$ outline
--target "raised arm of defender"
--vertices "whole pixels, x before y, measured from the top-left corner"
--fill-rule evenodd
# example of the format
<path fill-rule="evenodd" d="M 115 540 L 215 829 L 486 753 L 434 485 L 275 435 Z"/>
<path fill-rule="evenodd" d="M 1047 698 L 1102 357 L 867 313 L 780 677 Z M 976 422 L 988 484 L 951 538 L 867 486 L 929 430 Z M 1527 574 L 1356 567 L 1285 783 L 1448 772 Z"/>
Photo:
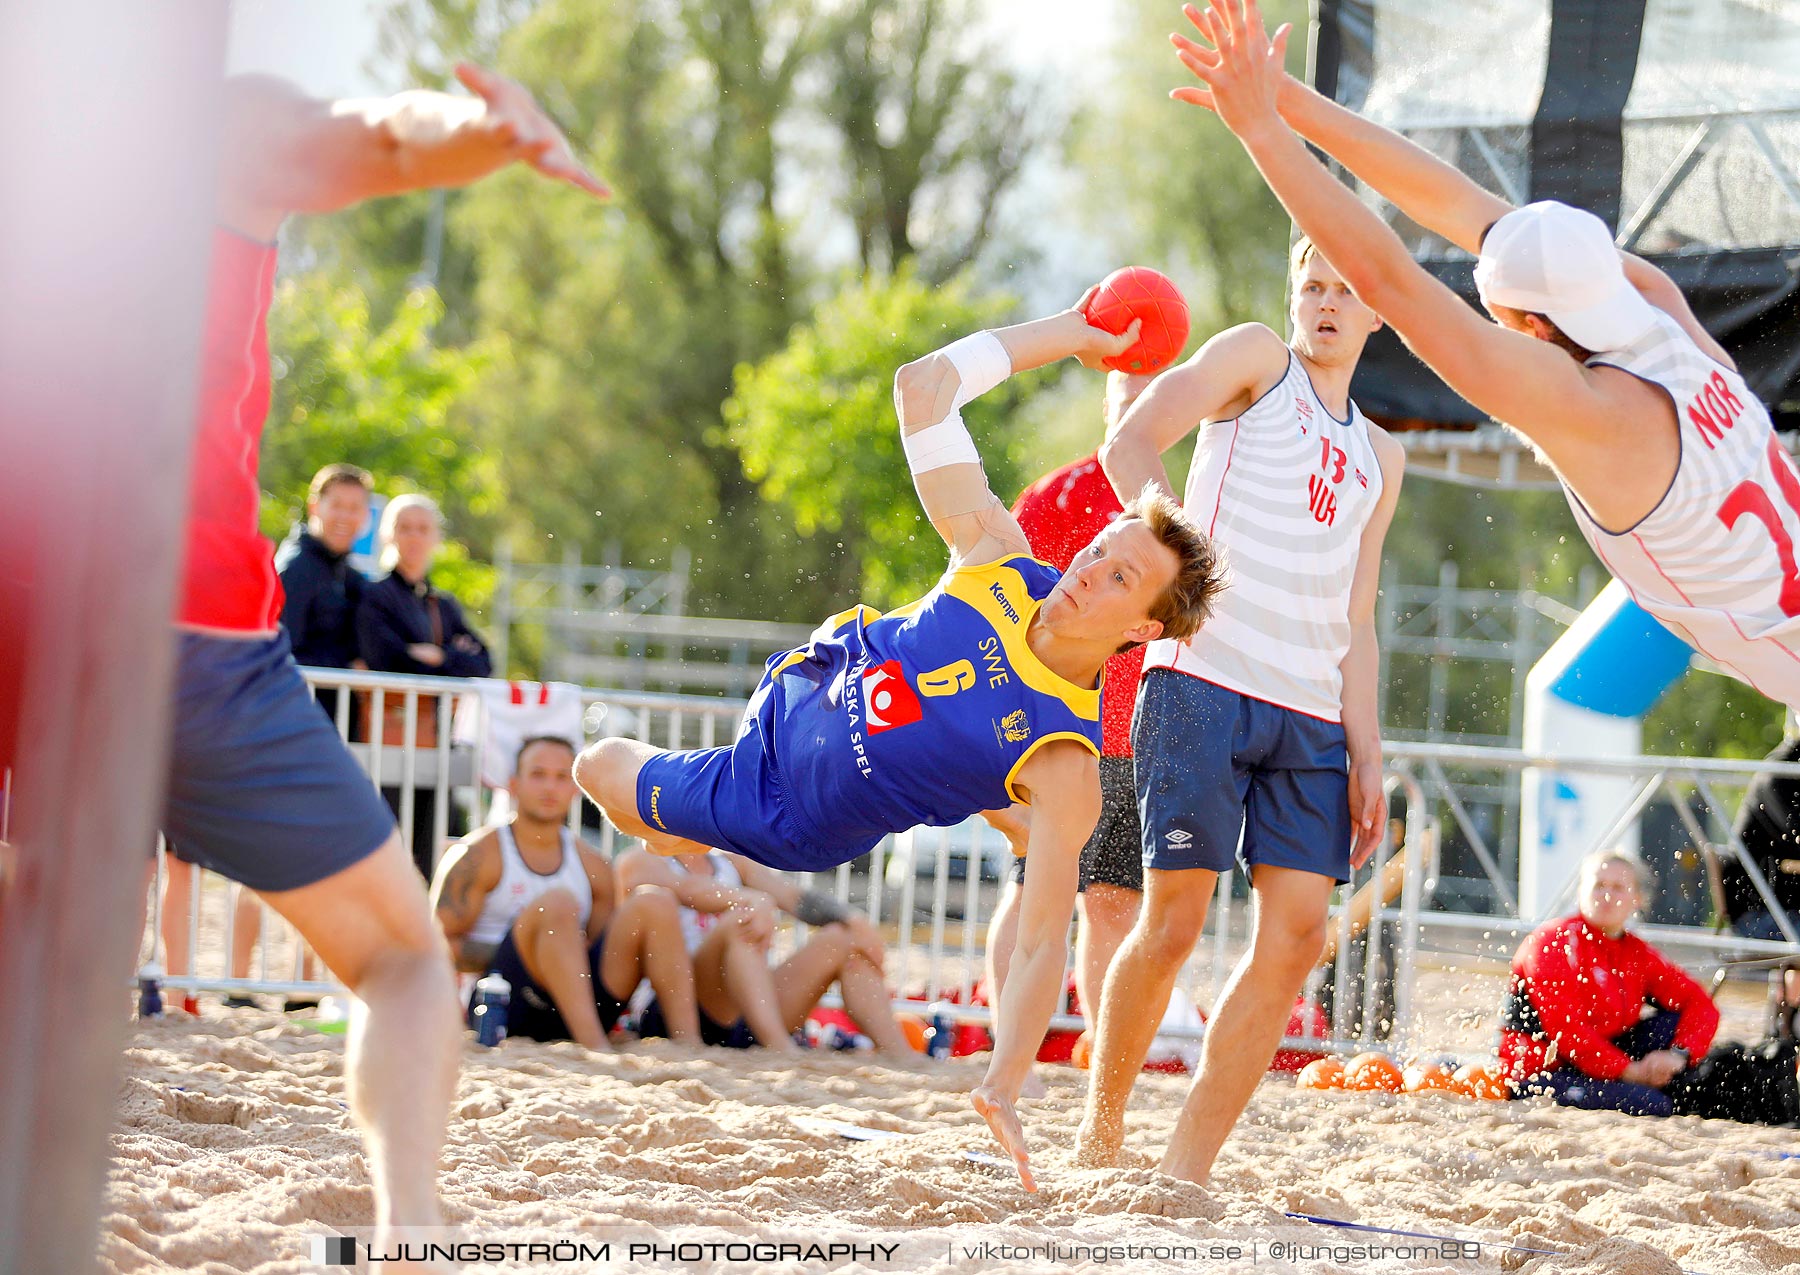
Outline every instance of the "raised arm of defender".
<path fill-rule="evenodd" d="M 1180 366 L 1160 374 L 1138 398 L 1098 452 L 1103 469 L 1121 501 L 1129 501 L 1150 482 L 1179 502 L 1181 496 L 1171 488 L 1161 456 L 1204 421 L 1227 419 L 1242 413 L 1284 377 L 1290 352 L 1279 336 L 1264 324 L 1246 323 L 1217 334 Z"/>
<path fill-rule="evenodd" d="M 986 562 L 1029 550 L 1028 541 L 1008 509 L 990 489 L 975 446 L 961 418 L 961 408 L 1017 372 L 1030 370 L 1072 356 L 1091 368 L 1129 348 L 1138 339 L 1137 321 L 1118 336 L 1089 325 L 1081 312 L 1093 290 L 1076 307 L 1043 319 L 971 335 L 898 369 L 894 397 L 908 463 L 927 517 L 952 550 L 954 562 Z"/>
<path fill-rule="evenodd" d="M 1621 371 L 1585 368 L 1556 345 L 1489 323 L 1414 261 L 1395 233 L 1343 184 L 1324 171 L 1276 111 L 1288 27 L 1269 40 L 1253 0 L 1212 0 L 1213 7 L 1201 15 L 1202 32 L 1218 46 L 1205 58 L 1183 58 L 1208 86 L 1204 101 L 1238 137 L 1274 194 L 1357 295 L 1395 328 L 1410 348 L 1465 399 L 1535 441 L 1604 525 L 1630 525 L 1651 508 L 1666 486 L 1668 474 L 1653 465 L 1621 482 L 1616 458 L 1643 442 L 1642 422 L 1670 412 L 1666 396 Z"/>
<path fill-rule="evenodd" d="M 563 134 L 520 84 L 490 71 L 464 64 L 457 67 L 458 79 L 477 96 L 465 97 L 430 91 L 408 91 L 384 98 L 329 101 L 308 97 L 289 83 L 266 76 L 238 76 L 229 81 L 220 188 L 220 217 L 228 226 L 258 238 L 271 239 L 287 213 L 333 211 L 366 199 L 420 189 L 466 185 L 513 162 L 525 162 L 545 174 L 602 198 L 610 193 L 575 157 Z"/>
<path fill-rule="evenodd" d="M 1275 100 L 1281 117 L 1295 132 L 1345 166 L 1355 177 L 1393 203 L 1405 216 L 1472 254 L 1479 254 L 1484 231 L 1515 206 L 1481 187 L 1463 172 L 1408 139 L 1345 108 L 1290 75 L 1282 75 Z M 1680 292 L 1661 269 L 1631 253 L 1621 251 L 1628 280 L 1653 305 L 1675 318 L 1709 356 L 1734 369 L 1732 358 L 1701 325 Z M 1170 36 L 1182 61 L 1197 75 L 1214 63 L 1215 52 L 1177 32 Z M 1211 92 L 1204 88 L 1184 88 L 1175 92 L 1177 99 L 1214 109 Z M 1205 16 L 1191 3 L 1183 10 L 1198 29 L 1207 30 Z"/>

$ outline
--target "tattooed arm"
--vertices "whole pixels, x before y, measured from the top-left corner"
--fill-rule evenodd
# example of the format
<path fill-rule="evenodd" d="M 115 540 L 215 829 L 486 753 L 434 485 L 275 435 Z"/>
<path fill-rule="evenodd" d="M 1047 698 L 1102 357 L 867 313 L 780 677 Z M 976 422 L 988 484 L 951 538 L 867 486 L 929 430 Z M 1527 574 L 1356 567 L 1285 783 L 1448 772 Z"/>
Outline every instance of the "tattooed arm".
<path fill-rule="evenodd" d="M 479 918 L 489 893 L 499 885 L 502 865 L 496 830 L 489 828 L 453 845 L 440 861 L 431 888 L 431 900 L 436 918 L 447 940 L 458 972 L 483 973 L 496 945 L 471 939 L 468 934 Z"/>

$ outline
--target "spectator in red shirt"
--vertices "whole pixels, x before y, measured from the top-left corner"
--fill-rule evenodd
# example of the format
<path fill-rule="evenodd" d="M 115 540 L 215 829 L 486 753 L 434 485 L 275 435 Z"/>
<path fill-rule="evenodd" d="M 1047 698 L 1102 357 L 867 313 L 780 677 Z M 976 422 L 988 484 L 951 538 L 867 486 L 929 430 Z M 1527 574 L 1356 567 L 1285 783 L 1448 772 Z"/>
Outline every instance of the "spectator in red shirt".
<path fill-rule="evenodd" d="M 1145 649 L 1141 644 L 1111 659 L 1105 667 L 1102 697 L 1102 754 L 1099 763 L 1103 805 L 1099 822 L 1080 856 L 1075 994 L 1085 1014 L 1097 1007 L 1105 974 L 1118 947 L 1135 922 L 1143 890 L 1141 843 L 1130 734 Z M 1012 509 L 1037 558 L 1063 571 L 1123 509 L 1094 452 L 1035 481 L 1022 492 Z M 1024 853 L 1028 807 L 989 814 L 989 821 L 1007 835 L 1015 853 L 1012 881 L 1005 889 L 988 932 L 988 982 L 991 1001 L 1005 980 L 1016 935 L 1019 901 L 1026 868 Z M 1114 371 L 1108 374 L 1103 416 L 1107 438 L 1152 378 Z"/>
<path fill-rule="evenodd" d="M 1503 1069 L 1516 1094 L 1550 1093 L 1560 1105 L 1647 1115 L 1670 1115 L 1672 1102 L 1662 1089 L 1710 1047 L 1720 1016 L 1701 984 L 1624 927 L 1654 893 L 1649 871 L 1640 859 L 1618 849 L 1591 854 L 1581 867 L 1578 914 L 1537 928 L 1518 949 L 1504 1006 L 1500 1051 Z"/>

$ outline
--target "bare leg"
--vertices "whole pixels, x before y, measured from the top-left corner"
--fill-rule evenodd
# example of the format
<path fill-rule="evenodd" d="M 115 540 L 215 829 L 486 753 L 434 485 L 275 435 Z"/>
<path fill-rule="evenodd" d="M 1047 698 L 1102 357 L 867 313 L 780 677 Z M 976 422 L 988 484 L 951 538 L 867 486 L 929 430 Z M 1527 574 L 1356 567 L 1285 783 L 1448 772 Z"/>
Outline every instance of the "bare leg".
<path fill-rule="evenodd" d="M 990 1003 L 996 1006 L 1009 969 L 1016 941 L 1021 887 L 1010 878 L 1005 882 L 997 907 L 988 925 L 985 958 Z"/>
<path fill-rule="evenodd" d="M 1090 1024 L 1096 1020 L 1107 972 L 1115 954 L 1135 923 L 1143 897 L 1142 892 L 1104 883 L 1092 883 L 1077 898 L 1078 921 L 1075 968 L 1077 995 Z"/>
<path fill-rule="evenodd" d="M 796 1052 L 784 1023 L 775 990 L 773 971 L 768 967 L 769 940 L 749 938 L 738 917 L 726 913 L 715 923 L 694 955 L 693 963 L 697 1001 L 701 1010 L 718 1024 L 729 1024 L 742 1017 L 760 1044 L 778 1052 Z"/>
<path fill-rule="evenodd" d="M 638 890 L 621 903 L 608 921 L 601 961 L 601 974 L 605 992 L 617 999 L 625 1001 L 643 978 L 648 977 L 658 1000 L 671 1039 L 687 1043 L 700 1043 L 694 971 L 680 928 L 680 906 L 669 892 L 655 887 Z"/>
<path fill-rule="evenodd" d="M 250 977 L 252 961 L 260 937 L 262 918 L 261 904 L 253 892 L 239 885 L 234 887 L 234 914 L 231 959 L 231 976 L 236 979 L 246 979 Z"/>
<path fill-rule="evenodd" d="M 189 974 L 189 935 L 192 919 L 191 898 L 194 867 L 166 851 L 163 855 L 164 885 L 161 905 L 160 928 L 163 952 L 162 965 L 169 976 L 184 976 Z"/>
<path fill-rule="evenodd" d="M 621 833 L 641 839 L 653 853 L 668 856 L 705 853 L 712 848 L 657 828 L 638 810 L 636 791 L 637 775 L 647 760 L 670 752 L 632 739 L 611 737 L 594 742 L 578 756 L 574 769 L 575 781 Z"/>
<path fill-rule="evenodd" d="M 460 1058 L 461 1023 L 456 1010 L 454 978 L 445 945 L 430 915 L 423 884 L 396 832 L 372 855 L 316 884 L 263 897 L 297 929 L 356 998 L 349 1024 L 346 1069 L 353 1115 L 367 1137 L 375 1199 L 376 1245 L 387 1245 L 401 1228 L 441 1224 L 434 1178 Z"/>
<path fill-rule="evenodd" d="M 1125 1106 L 1187 956 L 1203 925 L 1218 875 L 1208 869 L 1146 870 L 1146 891 L 1140 916 L 1115 956 L 1103 985 L 1088 1097 L 1075 1151 L 1078 1163 L 1092 1168 L 1112 1165 L 1123 1142 Z"/>
<path fill-rule="evenodd" d="M 607 1050 L 608 1044 L 598 1015 L 587 950 L 588 944 L 575 899 L 564 889 L 552 889 L 541 895 L 515 918 L 511 931 L 519 957 L 534 981 L 550 994 L 569 1031 L 572 1040 L 591 1050 Z"/>
<path fill-rule="evenodd" d="M 829 924 L 819 928 L 803 946 L 774 970 L 776 994 L 784 1024 L 790 1032 L 799 1029 L 834 981 L 839 984 L 847 1013 L 882 1053 L 911 1057 L 912 1048 L 895 1020 L 882 971 L 853 947 L 849 931 L 841 925 Z"/>
<path fill-rule="evenodd" d="M 1262 865 L 1252 870 L 1256 902 L 1252 945 L 1228 981 L 1205 1036 L 1199 1068 L 1161 1164 L 1162 1172 L 1204 1185 L 1219 1150 L 1266 1070 L 1284 1033 L 1294 1001 L 1324 946 L 1328 900 L 1335 883 L 1321 874 Z"/>

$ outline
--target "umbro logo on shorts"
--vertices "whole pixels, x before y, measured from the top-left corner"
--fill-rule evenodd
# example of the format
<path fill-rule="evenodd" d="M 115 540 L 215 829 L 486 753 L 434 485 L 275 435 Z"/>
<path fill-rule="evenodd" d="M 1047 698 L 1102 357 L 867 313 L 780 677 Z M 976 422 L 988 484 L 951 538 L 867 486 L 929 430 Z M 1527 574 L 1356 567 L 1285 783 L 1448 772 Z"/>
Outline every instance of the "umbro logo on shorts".
<path fill-rule="evenodd" d="M 1183 829 L 1176 829 L 1166 834 L 1166 841 L 1171 848 L 1179 848 L 1184 846 L 1193 839 L 1193 834 Z"/>

